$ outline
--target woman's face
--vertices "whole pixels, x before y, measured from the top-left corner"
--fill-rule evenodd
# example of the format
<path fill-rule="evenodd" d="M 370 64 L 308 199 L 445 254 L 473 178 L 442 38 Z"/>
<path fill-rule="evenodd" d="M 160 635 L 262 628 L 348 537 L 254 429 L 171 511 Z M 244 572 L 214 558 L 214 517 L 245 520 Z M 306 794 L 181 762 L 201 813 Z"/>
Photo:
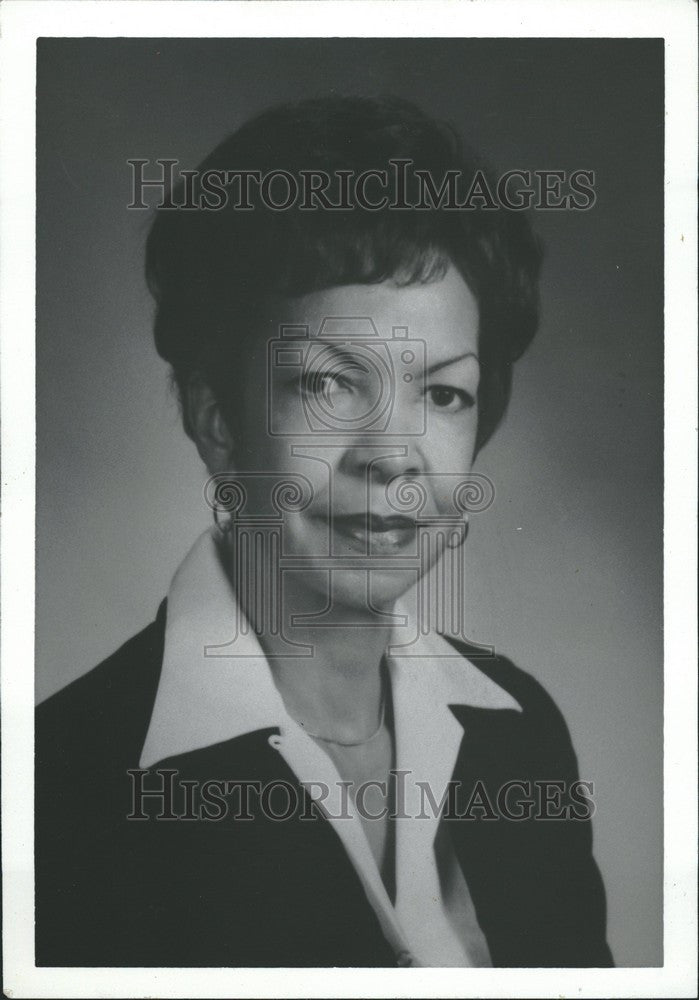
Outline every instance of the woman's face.
<path fill-rule="evenodd" d="M 440 281 L 401 287 L 392 282 L 335 287 L 284 301 L 270 318 L 266 349 L 255 353 L 246 377 L 235 465 L 248 496 L 246 515 L 274 512 L 270 493 L 280 481 L 295 481 L 305 492 L 303 509 L 283 510 L 283 554 L 304 570 L 302 579 L 313 591 L 328 594 L 329 571 L 333 577 L 333 601 L 348 607 L 390 607 L 438 557 L 439 544 L 426 545 L 424 539 L 460 516 L 452 496 L 472 464 L 477 426 L 478 356 L 478 309 L 475 297 L 453 266 Z M 408 502 L 418 494 L 408 483 L 418 484 L 420 505 Z"/>

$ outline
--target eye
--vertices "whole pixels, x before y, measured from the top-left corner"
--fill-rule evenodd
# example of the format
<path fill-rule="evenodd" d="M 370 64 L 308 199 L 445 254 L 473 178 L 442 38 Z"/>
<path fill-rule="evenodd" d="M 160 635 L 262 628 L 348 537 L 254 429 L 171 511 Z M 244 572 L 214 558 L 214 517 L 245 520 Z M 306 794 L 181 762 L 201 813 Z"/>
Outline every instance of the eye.
<path fill-rule="evenodd" d="M 333 397 L 337 397 L 339 393 L 352 391 L 352 383 L 341 372 L 325 369 L 308 371 L 303 374 L 302 381 L 302 393 L 306 396 L 311 396 L 323 401 L 328 407 L 333 408 Z"/>
<path fill-rule="evenodd" d="M 430 387 L 427 391 L 430 402 L 436 409 L 447 412 L 459 412 L 463 410 L 471 408 L 475 403 L 474 397 L 465 391 L 457 388 L 445 385 L 436 385 Z"/>
<path fill-rule="evenodd" d="M 307 394 L 317 395 L 326 394 L 332 387 L 344 385 L 344 381 L 341 375 L 325 370 L 318 371 L 308 371 L 304 373 L 302 380 L 302 386 L 303 392 Z"/>
<path fill-rule="evenodd" d="M 343 356 L 320 368 L 307 370 L 302 376 L 302 390 L 304 394 L 322 398 L 331 406 L 331 395 L 336 395 L 340 392 L 350 392 L 356 388 L 355 381 L 363 374 L 367 374 L 368 370 L 365 365 L 356 359 Z"/>

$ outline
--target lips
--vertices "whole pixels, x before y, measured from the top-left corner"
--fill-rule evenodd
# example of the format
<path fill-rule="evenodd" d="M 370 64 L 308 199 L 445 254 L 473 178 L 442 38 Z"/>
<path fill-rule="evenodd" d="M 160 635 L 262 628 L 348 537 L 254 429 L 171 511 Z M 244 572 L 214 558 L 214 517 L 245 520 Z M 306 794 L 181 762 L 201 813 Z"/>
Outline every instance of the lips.
<path fill-rule="evenodd" d="M 360 514 L 344 515 L 336 515 L 330 520 L 335 534 L 361 547 L 362 551 L 379 552 L 397 551 L 414 540 L 416 527 L 414 520 L 400 515 L 383 516 L 369 512 Z"/>

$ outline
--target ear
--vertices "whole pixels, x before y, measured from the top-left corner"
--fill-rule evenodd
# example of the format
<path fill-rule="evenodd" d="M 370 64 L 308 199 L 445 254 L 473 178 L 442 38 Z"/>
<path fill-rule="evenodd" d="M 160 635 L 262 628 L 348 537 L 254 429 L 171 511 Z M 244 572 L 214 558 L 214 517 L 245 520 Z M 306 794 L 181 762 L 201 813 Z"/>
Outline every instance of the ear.
<path fill-rule="evenodd" d="M 185 409 L 185 425 L 188 433 L 196 445 L 198 452 L 210 475 L 231 470 L 234 466 L 234 438 L 221 410 L 220 406 L 210 386 L 199 376 L 193 376 L 188 383 L 186 397 L 183 401 Z"/>

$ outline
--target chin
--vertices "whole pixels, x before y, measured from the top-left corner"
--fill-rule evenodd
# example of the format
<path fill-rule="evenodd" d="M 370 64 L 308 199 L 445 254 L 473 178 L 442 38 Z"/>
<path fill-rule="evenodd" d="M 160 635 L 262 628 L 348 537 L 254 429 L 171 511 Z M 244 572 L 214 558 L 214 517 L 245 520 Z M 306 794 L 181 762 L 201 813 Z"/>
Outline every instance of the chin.
<path fill-rule="evenodd" d="M 332 570 L 332 582 L 330 587 L 327 571 L 312 573 L 314 591 L 323 597 L 329 613 L 331 608 L 345 614 L 349 611 L 356 620 L 360 616 L 370 621 L 373 614 L 385 615 L 391 613 L 396 602 L 416 584 L 417 571 L 404 568 L 393 570 L 388 569 L 373 570 L 368 566 L 364 568 L 342 569 Z"/>

